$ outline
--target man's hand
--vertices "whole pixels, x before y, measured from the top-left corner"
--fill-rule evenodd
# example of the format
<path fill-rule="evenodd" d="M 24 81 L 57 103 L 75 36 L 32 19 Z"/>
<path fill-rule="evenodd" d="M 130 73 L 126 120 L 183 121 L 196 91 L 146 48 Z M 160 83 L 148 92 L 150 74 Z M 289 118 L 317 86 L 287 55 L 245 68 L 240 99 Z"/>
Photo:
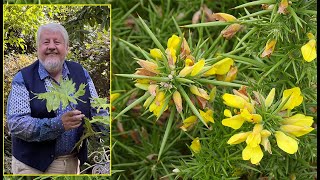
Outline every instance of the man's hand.
<path fill-rule="evenodd" d="M 80 126 L 82 122 L 82 118 L 86 116 L 85 115 L 80 113 L 82 112 L 78 110 L 72 110 L 74 111 L 70 111 L 63 114 L 61 120 L 62 118 L 62 121 L 64 128 L 66 131 L 76 128 Z"/>

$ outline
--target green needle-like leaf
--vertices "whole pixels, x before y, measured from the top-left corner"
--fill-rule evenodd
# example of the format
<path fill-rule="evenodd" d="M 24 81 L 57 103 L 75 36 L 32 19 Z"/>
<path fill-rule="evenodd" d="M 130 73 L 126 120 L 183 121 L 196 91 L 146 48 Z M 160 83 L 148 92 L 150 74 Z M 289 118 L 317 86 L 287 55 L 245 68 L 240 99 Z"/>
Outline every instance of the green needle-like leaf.
<path fill-rule="evenodd" d="M 163 151 L 169 135 L 170 130 L 171 130 L 173 119 L 174 119 L 175 113 L 176 108 L 174 106 L 173 108 L 172 106 L 170 115 L 167 126 L 166 127 L 165 133 L 161 144 L 158 156 L 158 162 L 160 159 Z"/>

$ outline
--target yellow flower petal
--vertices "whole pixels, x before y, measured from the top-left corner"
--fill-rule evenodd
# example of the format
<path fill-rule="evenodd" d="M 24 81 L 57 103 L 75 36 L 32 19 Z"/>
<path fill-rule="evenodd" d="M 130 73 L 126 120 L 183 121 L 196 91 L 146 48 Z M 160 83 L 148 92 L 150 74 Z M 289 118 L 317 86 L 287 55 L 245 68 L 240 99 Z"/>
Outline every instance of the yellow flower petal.
<path fill-rule="evenodd" d="M 232 117 L 232 114 L 230 110 L 229 109 L 225 109 L 224 112 L 224 116 L 228 117 Z"/>
<path fill-rule="evenodd" d="M 276 131 L 275 134 L 276 139 L 278 147 L 284 151 L 290 154 L 293 154 L 297 152 L 298 148 L 298 142 L 294 139 L 286 135 L 282 132 L 280 131 Z"/>
<path fill-rule="evenodd" d="M 258 114 L 252 114 L 252 120 L 254 123 L 258 123 L 262 122 L 262 116 Z"/>
<path fill-rule="evenodd" d="M 283 103 L 290 95 L 290 97 L 286 103 L 282 108 L 281 110 L 285 110 L 287 109 L 291 110 L 295 107 L 300 105 L 302 103 L 303 99 L 303 98 L 301 95 L 300 96 L 301 92 L 299 87 L 295 87 L 290 89 L 284 90 L 282 100 Z"/>
<path fill-rule="evenodd" d="M 152 57 L 157 60 L 157 59 L 160 60 L 162 59 L 162 53 L 160 49 L 156 48 L 152 49 L 150 51 L 151 58 Z"/>
<path fill-rule="evenodd" d="M 227 74 L 231 67 L 232 65 L 233 67 L 234 61 L 234 60 L 230 58 L 225 58 L 212 65 L 211 69 L 210 69 L 203 75 L 207 76 L 215 74 L 222 75 Z"/>
<path fill-rule="evenodd" d="M 239 96 L 226 93 L 222 96 L 222 97 L 224 101 L 223 103 L 227 105 L 228 106 L 241 109 L 245 108 L 245 106 L 247 103 L 247 101 L 243 98 Z"/>
<path fill-rule="evenodd" d="M 178 35 L 173 35 L 168 39 L 167 44 L 167 48 L 174 48 L 172 49 L 177 50 L 178 46 L 180 42 L 180 37 L 176 36 Z"/>
<path fill-rule="evenodd" d="M 314 122 L 313 117 L 309 116 L 306 116 L 302 114 L 296 114 L 296 115 L 286 118 L 282 121 L 281 122 L 282 124 L 287 125 L 306 126 L 311 126 L 313 123 Z"/>
<path fill-rule="evenodd" d="M 261 160 L 263 156 L 263 153 L 260 147 L 260 146 L 253 147 L 247 146 L 246 147 L 242 152 L 242 156 L 243 160 L 247 160 L 251 159 L 251 163 L 254 164 L 258 164 Z"/>
<path fill-rule="evenodd" d="M 210 122 L 214 123 L 213 115 L 213 111 L 210 109 L 209 109 L 205 112 L 201 110 L 199 110 L 201 116 L 206 123 Z"/>
<path fill-rule="evenodd" d="M 178 76 L 180 77 L 184 77 L 190 74 L 193 69 L 194 66 L 186 66 L 180 71 Z"/>
<path fill-rule="evenodd" d="M 205 61 L 206 60 L 202 59 L 200 60 L 196 63 L 195 63 L 191 73 L 191 76 L 195 76 L 196 75 L 203 69 L 205 62 Z"/>
<path fill-rule="evenodd" d="M 193 125 L 197 122 L 197 117 L 195 116 L 191 116 L 187 118 L 188 119 L 183 120 L 183 126 L 179 127 L 184 131 L 187 131 L 188 128 Z"/>
<path fill-rule="evenodd" d="M 307 33 L 307 35 L 309 39 L 310 40 L 315 39 L 315 36 L 311 33 Z"/>
<path fill-rule="evenodd" d="M 265 105 L 266 107 L 270 107 L 273 102 L 275 94 L 275 88 L 272 88 L 267 97 L 265 101 Z"/>
<path fill-rule="evenodd" d="M 110 96 L 110 102 L 112 102 L 120 96 L 120 93 L 112 93 Z"/>
<path fill-rule="evenodd" d="M 252 150 L 251 163 L 254 164 L 258 164 L 261 160 L 263 157 L 263 153 L 260 146 L 255 146 L 257 147 L 253 147 Z"/>
<path fill-rule="evenodd" d="M 305 61 L 310 62 L 314 60 L 317 56 L 316 47 L 315 48 L 316 44 L 316 40 L 312 39 L 313 40 L 309 40 L 309 42 L 301 47 L 301 51 L 304 59 Z"/>
<path fill-rule="evenodd" d="M 261 124 L 256 124 L 253 129 L 253 130 L 248 136 L 246 140 L 246 144 L 247 142 L 248 146 L 255 147 L 259 145 L 261 141 L 261 134 L 260 132 L 262 131 L 263 127 Z"/>
<path fill-rule="evenodd" d="M 201 146 L 200 141 L 198 136 L 197 138 L 195 138 L 192 142 L 190 147 L 193 152 L 195 153 L 199 153 L 201 149 Z"/>
<path fill-rule="evenodd" d="M 307 126 L 303 126 L 287 125 L 283 125 L 279 127 L 281 128 L 280 129 L 284 132 L 286 132 L 295 136 L 298 137 L 302 136 L 311 132 L 314 128 Z"/>
<path fill-rule="evenodd" d="M 223 119 L 222 122 L 223 125 L 226 126 L 230 127 L 234 129 L 239 129 L 242 125 L 244 122 L 246 120 L 239 115 L 235 115 L 237 116 L 233 116 L 229 118 Z"/>
<path fill-rule="evenodd" d="M 234 16 L 226 13 L 213 13 L 212 16 L 212 18 L 218 20 L 218 21 L 229 22 L 235 21 L 236 19 Z"/>
<path fill-rule="evenodd" d="M 196 87 L 195 85 L 191 85 L 189 89 L 190 89 L 191 93 L 201 97 L 207 100 L 211 99 L 210 98 L 206 91 L 204 89 Z"/>
<path fill-rule="evenodd" d="M 238 144 L 245 141 L 250 133 L 251 132 L 245 132 L 243 133 L 239 133 L 232 136 L 227 142 L 227 144 Z"/>

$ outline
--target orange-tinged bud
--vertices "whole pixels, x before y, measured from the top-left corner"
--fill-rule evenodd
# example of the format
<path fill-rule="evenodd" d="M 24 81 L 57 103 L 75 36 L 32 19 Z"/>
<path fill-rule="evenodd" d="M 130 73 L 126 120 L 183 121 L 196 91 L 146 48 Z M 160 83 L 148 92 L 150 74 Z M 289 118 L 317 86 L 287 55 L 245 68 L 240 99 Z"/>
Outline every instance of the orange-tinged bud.
<path fill-rule="evenodd" d="M 274 39 L 269 39 L 266 44 L 265 48 L 262 54 L 261 55 L 262 58 L 266 56 L 269 57 L 270 57 L 270 56 L 273 52 L 276 44 L 276 40 Z"/>
<path fill-rule="evenodd" d="M 224 81 L 229 82 L 231 82 L 236 79 L 238 70 L 236 66 L 235 66 L 231 67 L 231 68 L 227 74 Z"/>
<path fill-rule="evenodd" d="M 156 96 L 156 91 L 158 87 L 158 85 L 154 84 L 152 84 L 148 86 L 148 89 L 147 89 L 152 96 Z"/>
<path fill-rule="evenodd" d="M 190 48 L 185 38 L 183 38 L 183 41 L 181 45 L 181 55 L 180 53 L 181 59 L 185 59 L 189 54 L 190 56 Z"/>
<path fill-rule="evenodd" d="M 282 0 L 279 6 L 278 13 L 281 14 L 287 14 L 287 10 L 288 4 L 289 6 L 288 0 Z"/>
<path fill-rule="evenodd" d="M 177 110 L 180 114 L 182 111 L 182 99 L 180 93 L 177 91 L 176 90 L 173 94 L 173 100 L 175 104 Z"/>
<path fill-rule="evenodd" d="M 239 31 L 241 30 L 243 26 L 239 24 L 235 23 L 236 24 L 231 24 L 231 25 L 227 27 L 227 29 L 221 31 L 221 35 L 225 38 L 229 40 L 230 39 Z"/>
<path fill-rule="evenodd" d="M 138 60 L 137 63 L 143 68 L 147 70 L 156 74 L 157 74 L 159 73 L 158 66 L 157 64 L 149 61 L 143 60 Z"/>

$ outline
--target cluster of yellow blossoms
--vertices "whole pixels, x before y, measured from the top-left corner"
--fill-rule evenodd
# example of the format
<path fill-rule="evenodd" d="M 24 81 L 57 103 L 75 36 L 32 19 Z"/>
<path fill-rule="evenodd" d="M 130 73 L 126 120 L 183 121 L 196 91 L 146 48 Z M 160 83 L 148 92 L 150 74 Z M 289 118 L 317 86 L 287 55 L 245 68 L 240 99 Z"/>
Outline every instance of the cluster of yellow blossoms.
<path fill-rule="evenodd" d="M 232 145 L 241 143 L 245 141 L 247 145 L 242 152 L 242 158 L 245 160 L 250 160 L 252 164 L 257 164 L 261 161 L 263 154 L 260 145 L 264 146 L 264 150 L 272 154 L 270 142 L 268 138 L 273 134 L 275 136 L 278 147 L 289 154 L 293 154 L 297 152 L 298 148 L 298 141 L 296 138 L 311 132 L 314 128 L 311 127 L 313 121 L 313 117 L 300 114 L 296 114 L 289 117 L 284 117 L 279 115 L 279 121 L 277 118 L 264 116 L 264 119 L 261 115 L 255 114 L 257 106 L 268 108 L 271 106 L 275 95 L 275 90 L 273 87 L 266 99 L 260 94 L 256 92 L 257 100 L 253 100 L 246 92 L 234 90 L 234 94 L 224 94 L 222 97 L 227 106 L 234 108 L 236 115 L 232 116 L 231 110 L 227 109 L 224 111 L 224 115 L 228 118 L 222 120 L 222 125 L 237 129 L 241 128 L 244 122 L 249 122 L 254 124 L 253 130 L 248 132 L 241 132 L 232 136 L 227 143 Z M 301 95 L 300 88 L 296 87 L 295 88 L 284 90 L 281 103 L 273 113 L 279 113 L 276 111 L 291 111 L 294 107 L 298 106 L 302 103 L 303 99 Z"/>
<path fill-rule="evenodd" d="M 196 59 L 196 58 L 192 56 L 189 46 L 185 38 L 178 37 L 177 35 L 172 35 L 167 42 L 167 47 L 164 52 L 157 48 L 152 49 L 150 50 L 149 59 L 145 60 L 138 59 L 137 62 L 141 67 L 136 69 L 135 76 L 137 78 L 135 86 L 146 91 L 150 94 L 142 105 L 159 118 L 163 112 L 167 110 L 171 103 L 170 102 L 174 103 L 178 113 L 182 113 L 183 109 L 183 99 L 191 106 L 193 115 L 186 119 L 184 121 L 181 129 L 186 130 L 199 119 L 207 126 L 207 122 L 213 122 L 213 112 L 208 106 L 208 102 L 212 102 L 214 98 L 216 89 L 215 86 L 201 83 L 195 83 L 200 79 L 215 79 L 227 82 L 233 81 L 236 77 L 237 73 L 237 69 L 234 65 L 234 60 L 230 58 L 225 58 L 213 64 L 211 64 L 203 58 Z M 195 107 L 200 107 L 199 110 Z"/>

